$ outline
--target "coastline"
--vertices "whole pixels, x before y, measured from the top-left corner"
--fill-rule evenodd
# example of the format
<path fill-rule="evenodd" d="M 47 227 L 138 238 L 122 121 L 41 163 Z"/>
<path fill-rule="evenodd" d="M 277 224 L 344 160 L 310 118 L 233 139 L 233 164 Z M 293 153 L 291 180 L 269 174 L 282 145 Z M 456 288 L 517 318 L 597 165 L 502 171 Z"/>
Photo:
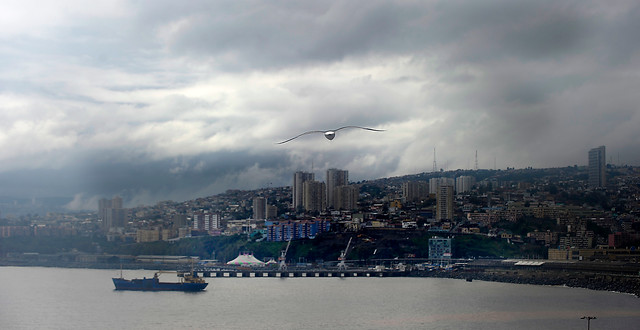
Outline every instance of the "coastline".
<path fill-rule="evenodd" d="M 424 277 L 445 278 L 457 279 L 471 281 L 476 280 L 520 284 L 552 286 L 563 286 L 575 288 L 581 288 L 598 291 L 606 291 L 630 294 L 640 298 L 640 276 L 636 276 L 613 274 L 591 274 L 571 271 L 569 272 L 557 271 L 553 272 L 547 271 L 516 271 L 490 272 L 466 271 L 434 271 L 419 275 Z"/>
<path fill-rule="evenodd" d="M 582 270 L 519 269 L 491 268 L 464 268 L 455 270 L 444 270 L 422 271 L 415 270 L 407 271 L 406 276 L 415 277 L 449 278 L 470 281 L 476 280 L 507 283 L 552 286 L 562 286 L 601 291 L 606 291 L 630 294 L 640 298 L 640 275 L 586 272 Z M 121 264 L 109 263 L 56 262 L 28 261 L 14 261 L 0 260 L 0 266 L 27 267 L 85 268 L 92 269 L 126 269 L 163 270 L 184 270 L 190 265 L 180 264 L 158 263 L 125 263 Z"/>

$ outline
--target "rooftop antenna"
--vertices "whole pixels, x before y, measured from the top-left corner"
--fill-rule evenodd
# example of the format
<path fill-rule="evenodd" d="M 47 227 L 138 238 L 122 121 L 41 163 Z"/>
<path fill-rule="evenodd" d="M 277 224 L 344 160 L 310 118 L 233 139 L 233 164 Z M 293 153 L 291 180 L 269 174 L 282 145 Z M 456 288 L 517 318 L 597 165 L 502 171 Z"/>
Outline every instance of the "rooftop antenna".
<path fill-rule="evenodd" d="M 475 171 L 479 170 L 478 169 L 478 158 L 477 149 L 475 152 Z"/>
<path fill-rule="evenodd" d="M 434 146 L 434 150 L 433 165 L 433 172 L 437 172 L 436 154 L 436 150 Z"/>

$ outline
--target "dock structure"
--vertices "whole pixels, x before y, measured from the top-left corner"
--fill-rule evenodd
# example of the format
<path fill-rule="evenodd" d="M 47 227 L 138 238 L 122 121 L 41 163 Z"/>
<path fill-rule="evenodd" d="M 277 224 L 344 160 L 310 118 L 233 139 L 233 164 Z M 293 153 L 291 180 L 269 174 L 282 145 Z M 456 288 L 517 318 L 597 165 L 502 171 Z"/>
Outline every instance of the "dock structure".
<path fill-rule="evenodd" d="M 378 271 L 380 270 L 362 269 L 334 270 L 333 269 L 297 270 L 287 269 L 289 270 L 262 270 L 258 269 L 254 270 L 236 269 L 220 269 L 218 270 L 196 270 L 195 272 L 200 276 L 214 278 L 259 278 L 263 277 L 276 278 L 304 278 L 359 277 L 399 277 L 408 276 L 408 273 L 403 271 L 390 270 Z"/>

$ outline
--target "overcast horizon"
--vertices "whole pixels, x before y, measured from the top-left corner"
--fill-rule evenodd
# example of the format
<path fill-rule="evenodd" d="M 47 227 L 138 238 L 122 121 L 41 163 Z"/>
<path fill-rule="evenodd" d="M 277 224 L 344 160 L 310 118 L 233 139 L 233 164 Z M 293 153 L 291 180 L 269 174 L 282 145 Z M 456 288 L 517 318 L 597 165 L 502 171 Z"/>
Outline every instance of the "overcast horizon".
<path fill-rule="evenodd" d="M 0 196 L 35 198 L 54 196 L 74 199 L 68 209 L 96 209 L 98 199 L 122 195 L 126 206 L 151 205 L 162 200 L 182 201 L 220 193 L 230 189 L 254 189 L 290 185 L 295 170 L 314 171 L 320 180 L 328 168 L 348 169 L 351 182 L 432 171 L 434 147 L 438 170 L 474 169 L 476 149 L 480 169 L 541 168 L 587 165 L 587 150 L 605 144 L 608 163 L 639 166 L 640 93 L 635 91 L 640 82 L 640 5 L 637 1 L 602 2 L 598 1 L 268 1 L 91 1 L 25 1 L 4 3 L 0 18 Z M 314 133 L 283 144 L 275 144 L 309 130 L 327 130 L 352 124 L 386 131 L 376 132 L 355 129 L 339 131 L 332 142 Z"/>

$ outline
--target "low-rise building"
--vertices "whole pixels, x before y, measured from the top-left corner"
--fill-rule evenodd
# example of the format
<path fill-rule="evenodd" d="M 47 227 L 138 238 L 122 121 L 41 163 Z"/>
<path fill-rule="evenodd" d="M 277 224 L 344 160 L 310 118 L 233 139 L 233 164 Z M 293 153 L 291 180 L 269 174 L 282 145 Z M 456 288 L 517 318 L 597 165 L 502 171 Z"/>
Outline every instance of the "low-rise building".
<path fill-rule="evenodd" d="M 429 259 L 436 261 L 449 260 L 452 258 L 452 249 L 451 238 L 434 237 L 429 239 Z"/>

